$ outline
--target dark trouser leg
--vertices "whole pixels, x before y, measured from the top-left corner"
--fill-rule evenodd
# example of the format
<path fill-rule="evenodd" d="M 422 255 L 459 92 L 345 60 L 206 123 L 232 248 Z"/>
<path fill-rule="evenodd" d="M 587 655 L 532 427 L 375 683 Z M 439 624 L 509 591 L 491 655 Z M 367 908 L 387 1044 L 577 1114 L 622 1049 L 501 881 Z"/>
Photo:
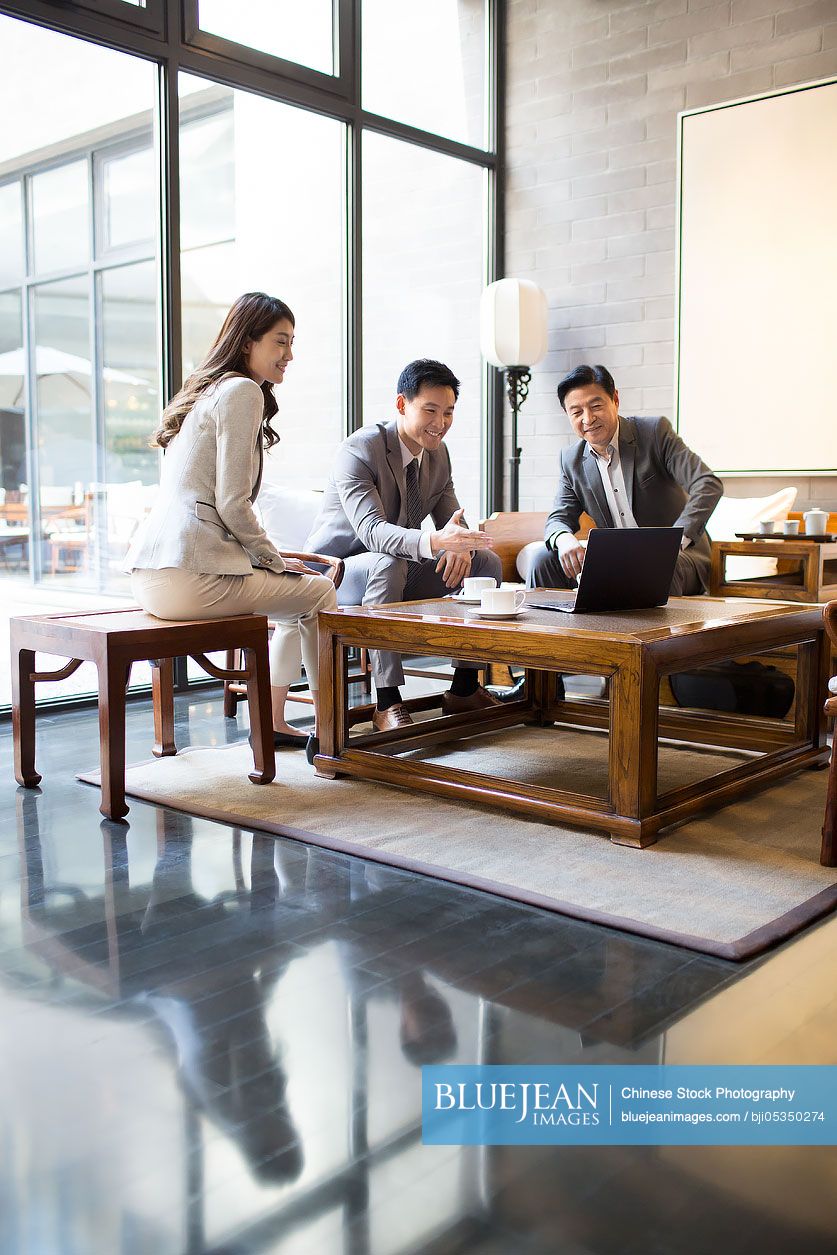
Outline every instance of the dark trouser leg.
<path fill-rule="evenodd" d="M 544 545 L 534 556 L 527 579 L 527 588 L 551 588 L 566 589 L 575 587 L 575 582 L 570 580 L 563 571 L 558 553 L 550 550 Z"/>
<path fill-rule="evenodd" d="M 403 600 L 409 565 L 408 560 L 367 552 L 345 558 L 344 577 L 338 592 L 338 605 L 349 606 L 361 604 L 367 606 L 393 603 Z M 404 678 L 400 654 L 385 651 L 370 650 L 370 664 L 376 689 L 402 685 Z"/>
<path fill-rule="evenodd" d="M 678 555 L 670 592 L 670 596 L 682 596 L 699 595 L 706 590 L 698 567 L 688 549 L 681 551 Z"/>

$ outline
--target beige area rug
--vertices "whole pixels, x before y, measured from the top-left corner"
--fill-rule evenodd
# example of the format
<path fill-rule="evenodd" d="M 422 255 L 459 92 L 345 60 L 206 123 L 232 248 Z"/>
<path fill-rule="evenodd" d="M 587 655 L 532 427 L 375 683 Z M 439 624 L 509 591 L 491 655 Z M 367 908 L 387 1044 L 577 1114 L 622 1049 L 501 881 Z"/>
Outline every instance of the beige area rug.
<path fill-rule="evenodd" d="M 565 914 L 735 960 L 749 958 L 833 910 L 837 902 L 837 869 L 819 866 L 820 832 L 825 802 L 826 772 L 803 771 L 743 800 L 667 830 L 658 843 L 643 850 L 614 845 L 606 835 L 530 820 L 498 810 L 347 778 L 317 779 L 300 752 L 277 752 L 277 780 L 269 786 L 253 786 L 246 777 L 253 763 L 247 743 L 227 747 L 186 749 L 173 757 L 128 767 L 126 785 L 129 795 L 229 824 L 290 837 L 463 884 Z M 585 793 L 604 795 L 607 745 L 605 736 L 559 729 L 515 728 L 455 745 L 434 756 L 438 761 L 486 771 L 501 763 L 508 778 L 560 784 Z M 734 765 L 735 757 L 661 746 L 659 779 L 661 792 Z M 80 777 L 97 785 L 98 773 Z"/>

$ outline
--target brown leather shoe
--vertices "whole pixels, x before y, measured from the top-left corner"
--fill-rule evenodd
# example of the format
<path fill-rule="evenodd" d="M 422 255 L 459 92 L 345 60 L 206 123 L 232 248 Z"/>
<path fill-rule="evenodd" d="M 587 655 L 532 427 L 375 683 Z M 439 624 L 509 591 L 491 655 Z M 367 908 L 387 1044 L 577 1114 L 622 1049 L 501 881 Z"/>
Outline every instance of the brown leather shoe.
<path fill-rule="evenodd" d="M 375 730 L 386 731 L 408 726 L 413 724 L 413 720 L 406 706 L 402 703 L 397 703 L 383 711 L 376 709 L 373 713 L 372 723 Z"/>
<path fill-rule="evenodd" d="M 468 712 L 501 705 L 501 701 L 482 686 L 478 686 L 476 690 L 467 696 L 457 695 L 449 691 L 443 695 L 442 704 L 443 713 L 448 715 Z"/>

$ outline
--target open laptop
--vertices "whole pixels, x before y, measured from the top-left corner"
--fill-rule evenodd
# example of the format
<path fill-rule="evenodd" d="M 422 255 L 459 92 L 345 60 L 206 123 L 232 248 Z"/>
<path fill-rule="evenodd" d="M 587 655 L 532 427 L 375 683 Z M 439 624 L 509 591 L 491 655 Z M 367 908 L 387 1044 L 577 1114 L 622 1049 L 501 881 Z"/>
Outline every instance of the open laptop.
<path fill-rule="evenodd" d="M 594 528 L 588 536 L 585 557 L 575 596 L 561 601 L 532 603 L 532 608 L 556 610 L 568 613 L 582 613 L 644 609 L 663 605 L 667 602 L 683 532 L 683 527 L 647 527 L 643 528 Z"/>

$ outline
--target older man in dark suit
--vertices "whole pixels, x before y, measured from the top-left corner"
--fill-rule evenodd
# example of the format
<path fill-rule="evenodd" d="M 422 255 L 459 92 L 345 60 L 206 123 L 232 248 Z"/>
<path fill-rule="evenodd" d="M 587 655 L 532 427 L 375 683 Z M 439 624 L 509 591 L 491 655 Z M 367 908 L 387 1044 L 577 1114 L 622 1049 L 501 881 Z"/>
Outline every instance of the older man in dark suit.
<path fill-rule="evenodd" d="M 338 605 L 374 605 L 442 596 L 459 587 L 466 576 L 491 576 L 500 582 L 501 560 L 490 551 L 493 541 L 482 532 L 469 530 L 454 489 L 449 453 L 443 442 L 452 422 L 460 383 L 447 365 L 422 358 L 407 365 L 397 381 L 396 418 L 352 433 L 340 446 L 319 514 L 305 548 L 345 559 L 345 572 L 338 596 Z M 371 662 L 377 697 L 374 725 L 380 731 L 413 722 L 399 691 L 404 678 L 400 655 L 372 650 Z M 456 713 L 496 704 L 497 699 L 477 684 L 476 664 L 459 663 L 443 703 L 445 713 Z M 430 514 L 435 530 L 422 531 L 422 522 Z"/>
<path fill-rule="evenodd" d="M 707 590 L 710 568 L 710 545 L 705 526 L 723 492 L 723 485 L 702 460 L 684 444 L 665 417 L 620 417 L 619 398 L 612 376 L 604 365 L 577 367 L 558 384 L 558 397 L 579 440 L 562 453 L 557 493 L 545 529 L 545 546 L 534 555 L 527 581 L 530 587 L 572 587 L 581 571 L 586 549 L 575 537 L 583 511 L 592 517 L 597 527 L 683 526 L 683 535 L 671 589 L 673 595 L 695 595 Z"/>

